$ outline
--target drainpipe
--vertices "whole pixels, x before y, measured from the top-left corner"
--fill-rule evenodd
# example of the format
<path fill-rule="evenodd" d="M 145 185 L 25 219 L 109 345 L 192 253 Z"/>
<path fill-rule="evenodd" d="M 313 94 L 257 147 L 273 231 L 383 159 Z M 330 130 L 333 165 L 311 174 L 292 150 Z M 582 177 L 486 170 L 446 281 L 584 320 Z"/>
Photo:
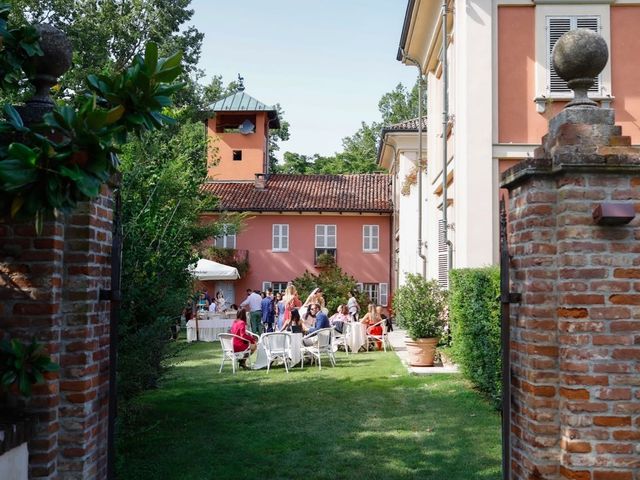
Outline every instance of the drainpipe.
<path fill-rule="evenodd" d="M 448 218 L 447 211 L 448 207 L 447 184 L 447 162 L 448 158 L 447 149 L 447 133 L 449 116 L 448 93 L 448 80 L 447 47 L 448 38 L 447 27 L 447 0 L 442 0 L 442 68 L 443 90 L 443 146 L 442 184 L 443 208 L 443 226 L 444 224 L 443 239 L 446 246 L 447 244 L 448 267 L 448 271 L 452 270 L 453 249 L 453 245 L 448 236 Z"/>
<path fill-rule="evenodd" d="M 418 156 L 418 241 L 417 239 L 418 254 L 422 260 L 422 276 L 426 279 L 426 256 L 423 252 L 422 230 L 423 208 L 422 210 L 423 196 L 423 173 L 424 167 L 422 159 L 422 141 L 423 137 L 422 120 L 422 101 L 423 79 L 422 68 L 419 62 L 406 54 L 402 48 L 401 51 L 403 60 L 407 60 L 418 68 L 418 133 L 419 137 Z"/>

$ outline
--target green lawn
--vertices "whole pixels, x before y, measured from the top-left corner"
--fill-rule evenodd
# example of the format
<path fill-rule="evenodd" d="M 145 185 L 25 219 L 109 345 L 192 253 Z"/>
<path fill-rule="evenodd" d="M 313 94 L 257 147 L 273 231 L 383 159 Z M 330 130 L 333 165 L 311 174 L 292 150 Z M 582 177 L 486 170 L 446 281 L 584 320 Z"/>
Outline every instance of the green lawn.
<path fill-rule="evenodd" d="M 337 367 L 295 369 L 288 374 L 280 367 L 267 371 L 240 371 L 234 377 L 228 364 L 222 374 L 218 373 L 220 358 L 219 344 L 201 343 L 186 346 L 158 390 L 149 392 L 140 399 L 142 410 L 136 429 L 120 440 L 119 479 L 178 479 L 182 480 L 263 479 L 426 479 L 443 480 L 500 479 L 500 415 L 477 395 L 459 375 L 410 376 L 393 352 L 371 352 L 348 356 L 339 351 Z"/>

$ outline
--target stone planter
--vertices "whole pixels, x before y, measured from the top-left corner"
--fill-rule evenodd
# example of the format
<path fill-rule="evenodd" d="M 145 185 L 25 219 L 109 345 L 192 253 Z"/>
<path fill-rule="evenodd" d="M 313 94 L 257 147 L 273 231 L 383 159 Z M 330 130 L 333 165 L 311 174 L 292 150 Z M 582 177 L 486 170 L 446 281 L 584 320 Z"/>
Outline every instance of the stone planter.
<path fill-rule="evenodd" d="M 434 362 L 437 344 L 439 339 L 437 338 L 412 339 L 409 337 L 405 337 L 405 343 L 407 348 L 409 364 L 412 366 L 434 366 Z"/>

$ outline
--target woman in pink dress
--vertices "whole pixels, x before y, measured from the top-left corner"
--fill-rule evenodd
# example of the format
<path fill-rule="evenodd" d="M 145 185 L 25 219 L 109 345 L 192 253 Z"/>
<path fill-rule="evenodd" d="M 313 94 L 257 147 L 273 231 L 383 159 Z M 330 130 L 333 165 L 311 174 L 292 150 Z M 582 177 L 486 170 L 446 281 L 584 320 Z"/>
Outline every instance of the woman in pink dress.
<path fill-rule="evenodd" d="M 242 338 L 233 338 L 233 347 L 235 352 L 241 352 L 247 349 L 247 346 L 250 346 L 250 351 L 249 355 L 255 351 L 257 347 L 255 338 L 246 331 L 246 312 L 243 308 L 237 311 L 236 318 L 230 329 L 230 333 Z M 246 365 L 246 358 L 243 358 L 238 364 L 243 368 L 248 368 Z"/>
<path fill-rule="evenodd" d="M 284 322 L 282 326 L 281 331 L 287 329 L 291 321 L 291 311 L 300 308 L 302 305 L 302 303 L 298 297 L 297 291 L 294 285 L 290 285 L 286 288 L 283 300 L 285 308 L 284 313 Z"/>

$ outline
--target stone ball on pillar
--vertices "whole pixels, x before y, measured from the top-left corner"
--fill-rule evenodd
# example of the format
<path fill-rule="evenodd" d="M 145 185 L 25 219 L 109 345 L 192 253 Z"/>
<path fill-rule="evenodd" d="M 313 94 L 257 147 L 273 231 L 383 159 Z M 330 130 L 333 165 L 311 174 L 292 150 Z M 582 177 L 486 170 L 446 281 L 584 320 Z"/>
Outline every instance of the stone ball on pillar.
<path fill-rule="evenodd" d="M 605 67 L 609 57 L 607 44 L 603 38 L 592 30 L 584 29 L 575 29 L 563 34 L 558 40 L 553 48 L 552 57 L 553 66 L 558 76 L 562 78 L 574 92 L 574 99 L 565 107 L 597 107 L 596 103 L 588 98 L 587 91 L 593 84 L 595 79 Z"/>

